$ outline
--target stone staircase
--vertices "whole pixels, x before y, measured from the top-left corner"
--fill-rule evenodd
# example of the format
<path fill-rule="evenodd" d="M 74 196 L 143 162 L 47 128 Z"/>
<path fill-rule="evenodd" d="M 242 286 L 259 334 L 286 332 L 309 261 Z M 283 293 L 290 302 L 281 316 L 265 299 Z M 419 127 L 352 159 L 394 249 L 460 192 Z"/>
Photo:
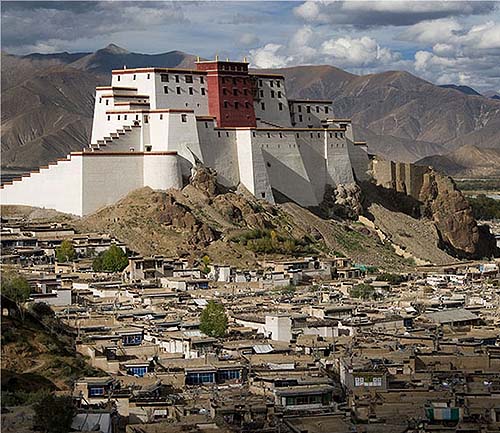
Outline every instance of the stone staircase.
<path fill-rule="evenodd" d="M 115 150 L 128 151 L 131 146 L 136 149 L 139 147 L 138 136 L 138 132 L 141 127 L 139 123 L 131 125 L 126 125 L 121 128 L 116 130 L 116 132 L 112 132 L 107 136 L 95 143 L 91 143 L 85 151 L 89 151 L 93 152 L 100 151 L 117 151 Z M 120 150 L 116 148 L 120 146 Z M 129 145 L 129 148 L 125 147 Z"/>

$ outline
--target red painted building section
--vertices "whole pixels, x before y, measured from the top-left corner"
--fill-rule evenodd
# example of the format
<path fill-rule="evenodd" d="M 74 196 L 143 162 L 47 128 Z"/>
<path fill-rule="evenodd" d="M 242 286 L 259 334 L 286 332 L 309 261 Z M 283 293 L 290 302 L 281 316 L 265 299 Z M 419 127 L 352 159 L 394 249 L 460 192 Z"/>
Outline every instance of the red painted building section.
<path fill-rule="evenodd" d="M 201 61 L 196 63 L 197 70 L 206 71 L 207 75 L 208 107 L 210 115 L 216 118 L 218 127 L 256 127 L 256 121 L 252 92 L 252 82 L 248 72 L 248 63 L 244 62 L 216 61 Z"/>

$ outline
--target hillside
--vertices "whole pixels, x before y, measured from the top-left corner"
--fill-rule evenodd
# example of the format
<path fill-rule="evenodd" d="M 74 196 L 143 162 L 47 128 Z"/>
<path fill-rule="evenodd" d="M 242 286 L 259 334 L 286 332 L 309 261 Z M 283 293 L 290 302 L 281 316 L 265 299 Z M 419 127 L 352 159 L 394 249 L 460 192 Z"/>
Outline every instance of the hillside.
<path fill-rule="evenodd" d="M 449 153 L 442 155 L 435 155 L 426 157 L 416 162 L 416 164 L 430 166 L 448 175 L 458 178 L 465 178 L 476 177 L 487 178 L 500 177 L 500 148 L 496 149 L 492 148 L 479 148 L 475 146 L 465 145 Z"/>
<path fill-rule="evenodd" d="M 496 149 L 500 148 L 500 100 L 471 94 L 456 86 L 440 87 L 405 72 L 395 71 L 359 76 L 328 65 L 318 66 L 302 66 L 273 70 L 286 76 L 288 96 L 292 98 L 328 98 L 334 100 L 335 114 L 342 117 L 351 117 L 355 123 L 357 139 L 368 140 L 370 151 L 393 160 L 414 161 L 430 156 L 447 154 L 465 145 Z M 2 139 L 3 167 L 33 168 L 63 156 L 69 151 L 80 149 L 89 142 L 95 85 L 109 85 L 110 73 L 113 68 L 149 66 L 180 67 L 193 67 L 195 56 L 178 51 L 152 55 L 133 53 L 112 44 L 94 53 L 78 53 L 34 54 L 20 57 L 2 53 Z M 471 168 L 470 176 L 476 176 Z"/>

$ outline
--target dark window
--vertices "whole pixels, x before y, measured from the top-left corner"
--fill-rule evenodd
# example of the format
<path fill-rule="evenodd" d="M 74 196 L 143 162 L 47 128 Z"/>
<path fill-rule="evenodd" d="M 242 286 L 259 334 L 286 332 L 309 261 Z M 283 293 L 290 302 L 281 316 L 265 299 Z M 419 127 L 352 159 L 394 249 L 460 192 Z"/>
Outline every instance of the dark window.
<path fill-rule="evenodd" d="M 193 88 L 191 87 L 189 87 L 189 94 L 192 95 L 194 94 Z"/>
<path fill-rule="evenodd" d="M 264 110 L 265 110 L 265 103 L 263 102 L 261 102 L 261 109 Z"/>
<path fill-rule="evenodd" d="M 150 74 L 148 73 L 147 75 L 147 79 L 150 79 Z"/>
<path fill-rule="evenodd" d="M 190 75 L 186 75 L 185 78 L 185 82 L 188 83 L 193 83 L 193 77 Z"/>
<path fill-rule="evenodd" d="M 233 78 L 232 81 L 235 86 L 237 83 L 237 78 Z"/>
<path fill-rule="evenodd" d="M 246 96 L 248 94 L 248 90 L 247 89 L 243 89 L 243 94 Z"/>
<path fill-rule="evenodd" d="M 298 105 L 298 112 L 301 113 L 302 111 L 302 106 L 300 105 Z"/>
<path fill-rule="evenodd" d="M 117 80 L 120 81 L 120 77 L 121 78 L 118 74 Z"/>
<path fill-rule="evenodd" d="M 228 102 L 226 101 L 224 101 L 224 108 L 228 108 Z"/>
<path fill-rule="evenodd" d="M 233 89 L 233 95 L 236 96 L 238 95 L 238 89 Z"/>
<path fill-rule="evenodd" d="M 265 192 L 261 192 L 261 197 L 264 198 L 265 198 Z"/>
<path fill-rule="evenodd" d="M 275 97 L 275 93 L 272 89 L 271 91 L 271 98 L 274 98 Z"/>
<path fill-rule="evenodd" d="M 127 115 L 124 115 L 124 120 L 127 120 Z"/>
<path fill-rule="evenodd" d="M 296 137 L 299 138 L 300 136 L 300 134 L 298 133 L 296 133 Z"/>
<path fill-rule="evenodd" d="M 168 74 L 162 74 L 160 76 L 161 78 L 161 82 L 167 82 L 169 81 L 169 77 Z"/>
<path fill-rule="evenodd" d="M 234 103 L 234 108 L 237 109 L 239 108 L 239 104 L 236 100 Z"/>
<path fill-rule="evenodd" d="M 177 94 L 181 94 L 181 87 L 177 87 L 176 90 Z"/>
<path fill-rule="evenodd" d="M 120 115 L 118 115 L 117 118 L 117 120 L 120 120 Z"/>
<path fill-rule="evenodd" d="M 184 123 L 188 122 L 187 121 L 187 114 L 181 114 L 181 121 Z"/>
<path fill-rule="evenodd" d="M 259 80 L 259 86 L 263 87 L 261 86 L 263 86 L 263 81 L 261 80 Z"/>
<path fill-rule="evenodd" d="M 250 106 L 249 102 L 245 102 L 245 108 L 248 108 L 246 109 L 250 108 Z"/>
<path fill-rule="evenodd" d="M 111 116 L 108 115 L 107 118 L 108 122 L 109 121 L 111 120 Z"/>
<path fill-rule="evenodd" d="M 320 111 L 320 107 L 318 106 L 316 106 L 316 112 L 319 113 Z"/>
<path fill-rule="evenodd" d="M 273 82 L 271 79 L 270 81 L 269 84 L 270 82 L 270 87 L 273 87 Z"/>
<path fill-rule="evenodd" d="M 311 107 L 309 106 L 306 107 L 306 112 L 309 113 L 311 112 Z"/>
<path fill-rule="evenodd" d="M 278 98 L 281 98 L 282 96 L 282 95 L 281 91 L 278 91 Z"/>
<path fill-rule="evenodd" d="M 325 113 L 326 115 L 329 111 L 329 107 L 327 106 L 325 106 Z"/>
<path fill-rule="evenodd" d="M 136 75 L 134 74 L 133 76 L 133 80 L 136 80 Z"/>
<path fill-rule="evenodd" d="M 145 115 L 144 118 L 144 122 L 147 123 L 148 123 L 149 119 L 147 115 Z"/>
<path fill-rule="evenodd" d="M 159 120 L 163 120 L 163 114 L 160 114 L 159 118 L 161 119 Z"/>
<path fill-rule="evenodd" d="M 109 101 L 110 100 L 106 99 L 106 105 L 109 105 Z"/>
<path fill-rule="evenodd" d="M 208 128 L 208 122 L 205 122 L 205 128 Z"/>
<path fill-rule="evenodd" d="M 221 133 L 219 130 L 218 132 L 218 136 L 220 139 L 221 135 Z"/>
<path fill-rule="evenodd" d="M 260 97 L 264 97 L 264 91 L 262 90 L 260 90 Z"/>
<path fill-rule="evenodd" d="M 279 106 L 279 110 L 282 111 L 283 109 L 283 104 L 280 102 L 278 106 Z"/>
<path fill-rule="evenodd" d="M 168 86 L 164 86 L 164 94 L 168 94 Z"/>
<path fill-rule="evenodd" d="M 203 84 L 204 84 L 204 77 L 202 76 L 200 76 L 200 83 Z"/>
<path fill-rule="evenodd" d="M 221 89 L 223 90 L 223 95 L 227 95 L 227 89 L 225 88 Z"/>
<path fill-rule="evenodd" d="M 299 115 L 299 122 L 302 122 L 303 120 L 303 116 L 301 115 Z"/>
<path fill-rule="evenodd" d="M 200 91 L 201 91 L 201 95 L 205 95 L 205 88 L 201 88 Z"/>
<path fill-rule="evenodd" d="M 280 82 L 279 79 L 276 83 L 277 87 L 280 87 Z"/>
<path fill-rule="evenodd" d="M 179 75 L 175 75 L 175 82 L 178 83 L 179 83 Z"/>

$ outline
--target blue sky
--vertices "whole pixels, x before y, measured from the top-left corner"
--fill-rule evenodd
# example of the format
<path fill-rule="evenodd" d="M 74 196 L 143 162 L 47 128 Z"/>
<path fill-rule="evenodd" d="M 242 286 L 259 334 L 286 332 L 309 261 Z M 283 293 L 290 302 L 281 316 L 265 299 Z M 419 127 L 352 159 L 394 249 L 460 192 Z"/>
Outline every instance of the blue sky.
<path fill-rule="evenodd" d="M 500 90 L 500 2 L 462 1 L 331 1 L 309 0 L 305 1 L 203 2 L 127 2 L 119 1 L 97 2 L 2 2 L 2 50 L 16 54 L 60 52 L 93 51 L 113 43 L 134 52 L 153 53 L 179 50 L 209 58 L 215 55 L 237 59 L 247 56 L 254 67 L 282 67 L 300 64 L 329 64 L 360 74 L 396 69 L 408 71 L 439 84 L 452 83 L 470 85 L 480 90 Z"/>

